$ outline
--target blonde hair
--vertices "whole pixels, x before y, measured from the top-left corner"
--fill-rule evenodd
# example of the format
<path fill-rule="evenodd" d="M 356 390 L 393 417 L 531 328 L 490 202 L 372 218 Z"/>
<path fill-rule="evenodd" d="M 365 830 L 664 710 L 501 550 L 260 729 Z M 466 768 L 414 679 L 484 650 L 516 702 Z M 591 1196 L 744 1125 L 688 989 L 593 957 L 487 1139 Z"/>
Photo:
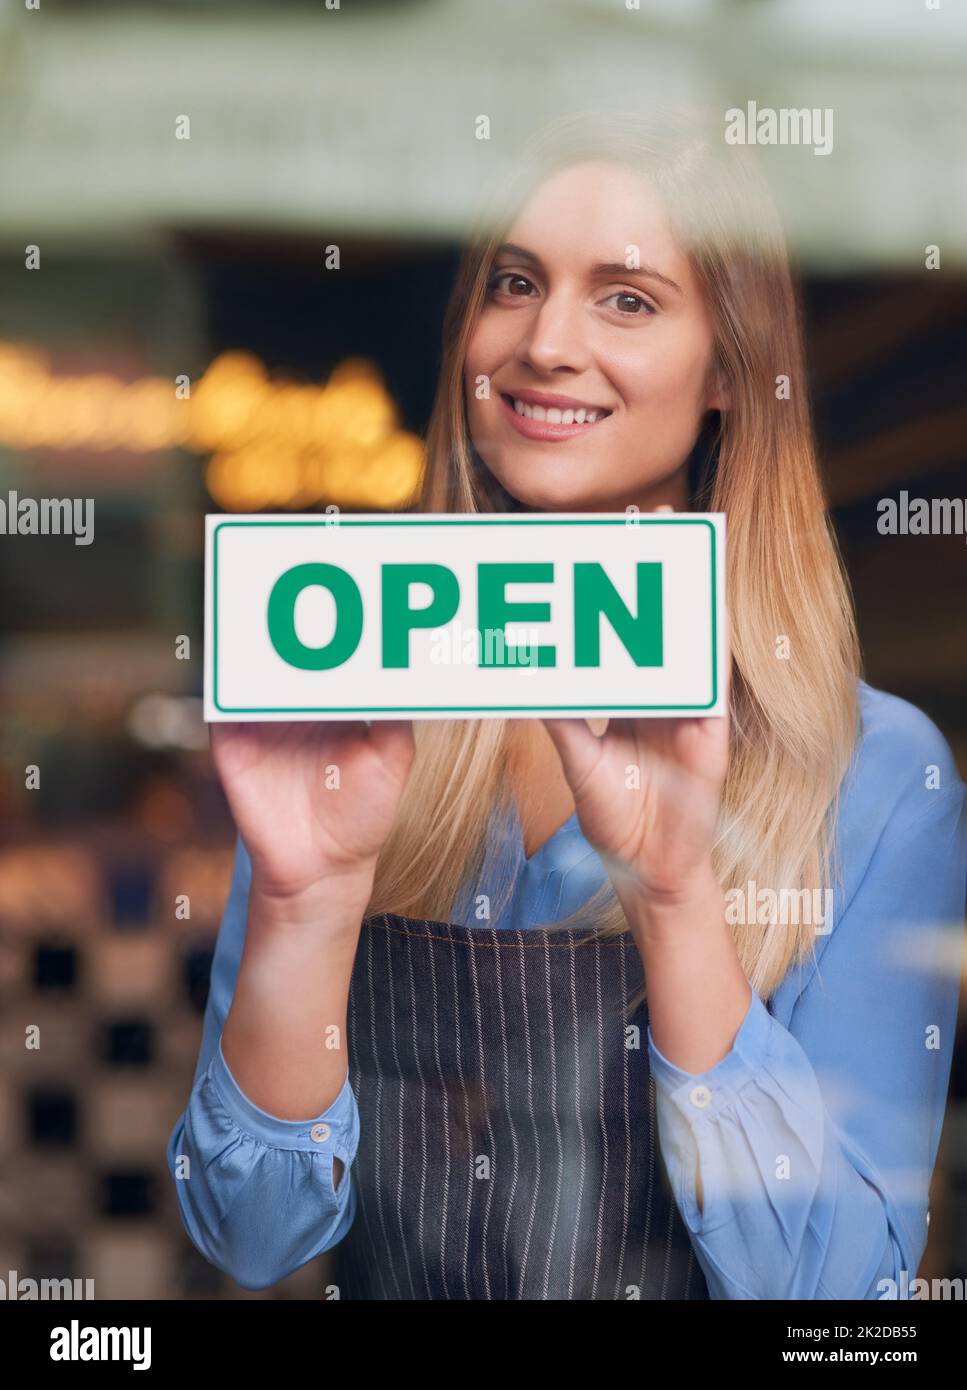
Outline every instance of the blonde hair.
<path fill-rule="evenodd" d="M 838 793 L 857 733 L 860 660 L 850 594 L 821 490 L 808 402 L 800 314 L 778 216 L 747 151 L 706 136 L 696 116 L 664 120 L 598 111 L 555 122 L 525 149 L 518 171 L 481 218 L 466 246 L 445 317 L 440 378 L 426 440 L 426 465 L 418 511 L 467 513 L 507 509 L 514 505 L 477 455 L 468 432 L 463 380 L 467 346 L 483 303 L 491 261 L 515 212 L 540 180 L 561 167 L 591 159 L 620 162 L 653 181 L 706 298 L 714 328 L 716 366 L 731 403 L 702 433 L 689 461 L 692 508 L 727 513 L 727 583 L 732 649 L 730 760 L 712 858 L 722 888 L 746 891 L 749 883 L 797 892 L 824 888 L 836 877 L 832 854 Z M 527 733 L 526 720 L 416 721 L 416 756 L 394 828 L 378 860 L 369 916 L 385 912 L 449 922 L 458 894 L 481 870 L 492 816 L 508 813 Z M 759 922 L 732 926 L 737 951 L 750 984 L 766 1000 L 793 964 L 803 960 L 813 947 L 815 929 L 808 921 L 789 926 Z M 627 930 L 627 922 L 609 882 L 560 926 L 588 920 L 605 936 Z M 491 915 L 498 913 L 514 886 L 505 880 L 491 899 Z M 777 659 L 777 641 L 787 638 L 790 659 Z M 789 393 L 776 393 L 778 375 L 788 376 Z"/>

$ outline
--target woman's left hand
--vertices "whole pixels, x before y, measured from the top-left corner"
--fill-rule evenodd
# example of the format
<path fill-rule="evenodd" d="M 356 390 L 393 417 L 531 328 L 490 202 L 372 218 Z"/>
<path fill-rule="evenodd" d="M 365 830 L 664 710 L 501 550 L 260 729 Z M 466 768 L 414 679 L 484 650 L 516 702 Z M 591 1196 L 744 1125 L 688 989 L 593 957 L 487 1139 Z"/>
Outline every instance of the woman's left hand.
<path fill-rule="evenodd" d="M 611 720 L 604 735 L 597 738 L 583 718 L 542 720 L 556 747 L 574 799 L 581 830 L 594 848 L 631 866 L 649 893 L 659 900 L 687 895 L 695 883 L 707 880 L 728 760 L 729 721 L 727 715 L 713 718 L 623 718 Z"/>

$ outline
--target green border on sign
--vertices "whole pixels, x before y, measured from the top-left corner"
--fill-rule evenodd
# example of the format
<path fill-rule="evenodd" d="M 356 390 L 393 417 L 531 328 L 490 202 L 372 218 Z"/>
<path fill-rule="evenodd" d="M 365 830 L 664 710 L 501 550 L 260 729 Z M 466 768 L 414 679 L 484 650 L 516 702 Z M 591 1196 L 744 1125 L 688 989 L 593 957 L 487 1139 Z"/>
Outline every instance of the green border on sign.
<path fill-rule="evenodd" d="M 446 706 L 296 707 L 223 707 L 218 700 L 218 539 L 221 529 L 285 526 L 333 528 L 334 523 L 321 519 L 317 521 L 234 521 L 217 523 L 213 531 L 213 702 L 216 709 L 226 714 L 295 713 L 389 713 L 450 712 L 483 713 L 535 710 L 653 710 L 688 711 L 710 709 L 717 700 L 717 614 L 716 537 L 714 524 L 703 518 L 681 518 L 641 517 L 634 525 L 700 525 L 709 528 L 711 545 L 712 653 L 712 698 L 706 705 L 562 705 Z M 628 521 L 620 518 L 578 518 L 556 519 L 552 517 L 522 518 L 511 521 L 446 516 L 439 519 L 338 519 L 336 527 L 396 526 L 499 525 L 615 525 L 628 528 Z"/>

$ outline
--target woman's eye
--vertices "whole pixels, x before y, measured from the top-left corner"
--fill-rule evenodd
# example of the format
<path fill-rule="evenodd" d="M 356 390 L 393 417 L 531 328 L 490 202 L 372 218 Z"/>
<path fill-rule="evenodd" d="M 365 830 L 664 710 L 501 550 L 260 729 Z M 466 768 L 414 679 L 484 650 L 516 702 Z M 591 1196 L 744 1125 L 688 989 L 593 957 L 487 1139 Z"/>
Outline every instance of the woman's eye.
<path fill-rule="evenodd" d="M 653 314 L 657 312 L 654 306 L 640 296 L 631 292 L 619 292 L 610 296 L 606 303 L 612 300 L 619 301 L 617 308 L 619 313 L 627 317 L 641 316 L 641 310 L 646 314 Z"/>
<path fill-rule="evenodd" d="M 513 297 L 522 298 L 529 297 L 536 288 L 529 279 L 520 273 L 508 271 L 497 271 L 490 276 L 487 283 L 489 293 L 500 291 Z M 617 301 L 616 306 L 617 312 L 625 317 L 632 317 L 656 314 L 656 308 L 641 296 L 633 292 L 623 291 L 611 295 L 604 302 Z"/>
<path fill-rule="evenodd" d="M 517 273 L 504 271 L 495 273 L 488 279 L 488 290 L 493 291 L 497 290 L 502 281 L 509 281 L 514 288 L 508 287 L 506 292 L 516 297 L 526 297 L 527 290 L 533 288 L 531 282 L 525 277 Z"/>

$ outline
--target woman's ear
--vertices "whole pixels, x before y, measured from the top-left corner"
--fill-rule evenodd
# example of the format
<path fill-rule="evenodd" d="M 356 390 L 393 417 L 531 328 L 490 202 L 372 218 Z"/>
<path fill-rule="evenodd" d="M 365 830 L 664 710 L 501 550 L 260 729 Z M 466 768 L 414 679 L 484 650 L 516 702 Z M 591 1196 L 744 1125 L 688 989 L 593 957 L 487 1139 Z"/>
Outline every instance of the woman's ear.
<path fill-rule="evenodd" d="M 732 401 L 731 393 L 727 385 L 717 372 L 712 379 L 706 403 L 706 410 L 727 411 L 731 409 Z"/>

